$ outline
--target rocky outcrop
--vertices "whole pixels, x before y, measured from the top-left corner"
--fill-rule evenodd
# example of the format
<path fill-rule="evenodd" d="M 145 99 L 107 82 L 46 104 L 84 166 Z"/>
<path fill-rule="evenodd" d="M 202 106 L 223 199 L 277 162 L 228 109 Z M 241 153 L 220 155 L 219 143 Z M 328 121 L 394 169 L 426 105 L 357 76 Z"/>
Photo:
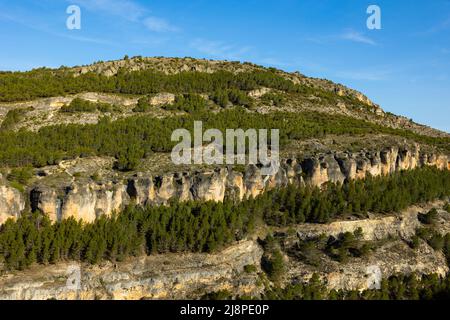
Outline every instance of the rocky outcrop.
<path fill-rule="evenodd" d="M 421 239 L 418 248 L 412 249 L 408 244 L 418 228 L 423 227 L 418 218 L 418 214 L 428 211 L 433 208 L 437 209 L 440 214 L 441 220 L 435 226 L 439 232 L 447 230 L 443 225 L 449 226 L 442 218 L 448 219 L 448 213 L 441 209 L 445 203 L 444 201 L 437 201 L 432 203 L 416 206 L 412 206 L 402 212 L 391 215 L 351 221 L 338 221 L 327 224 L 301 224 L 297 226 L 291 226 L 290 230 L 295 229 L 295 233 L 282 229 L 275 233 L 287 254 L 285 258 L 288 265 L 288 270 L 286 278 L 290 281 L 308 281 L 315 272 L 320 276 L 329 289 L 344 290 L 380 289 L 381 279 L 385 279 L 393 275 L 428 274 L 437 274 L 444 277 L 449 270 L 445 256 L 440 250 L 434 250 Z M 298 249 L 298 241 L 317 239 L 322 236 L 336 238 L 346 232 L 354 233 L 358 229 L 362 230 L 362 241 L 372 241 L 376 248 L 371 254 L 363 258 L 353 258 L 344 264 L 332 259 L 325 254 L 320 257 L 320 264 L 312 265 L 305 262 L 295 253 Z"/>
<path fill-rule="evenodd" d="M 38 267 L 12 275 L 0 276 L 0 300 L 18 299 L 37 300 L 56 299 L 60 300 L 69 299 L 122 299 L 135 300 L 144 298 L 155 299 L 176 299 L 199 298 L 204 293 L 226 290 L 242 295 L 257 295 L 261 290 L 257 283 L 257 273 L 249 274 L 244 271 L 245 265 L 255 265 L 258 270 L 263 251 L 254 241 L 243 241 L 232 246 L 217 254 L 176 254 L 158 255 L 131 259 L 130 261 L 114 264 L 108 262 L 101 266 L 94 266 L 75 263 L 64 263 L 42 267 Z"/>
<path fill-rule="evenodd" d="M 410 239 L 414 234 L 415 236 L 416 229 L 420 227 L 420 223 L 418 217 L 419 208 L 412 206 L 406 211 L 398 215 L 376 218 L 351 221 L 338 221 L 323 225 L 317 224 L 302 224 L 297 233 L 298 238 L 305 240 L 312 238 L 316 238 L 323 234 L 336 237 L 345 232 L 354 232 L 360 228 L 363 234 L 363 239 L 371 241 L 384 239 L 390 237 L 399 237 L 403 239 Z"/>
<path fill-rule="evenodd" d="M 156 106 L 172 104 L 175 100 L 175 95 L 171 93 L 159 93 L 150 98 L 150 104 Z"/>
<path fill-rule="evenodd" d="M 167 204 L 170 200 L 187 201 L 191 200 L 208 201 L 223 201 L 226 197 L 239 201 L 246 198 L 255 197 L 268 190 L 290 184 L 315 186 L 319 187 L 328 182 L 341 183 L 347 180 L 362 179 L 369 175 L 375 176 L 388 175 L 401 170 L 409 170 L 424 166 L 433 166 L 442 170 L 450 168 L 449 158 L 445 156 L 420 152 L 419 147 L 399 149 L 395 147 L 386 148 L 378 152 L 367 152 L 363 151 L 358 153 L 344 152 L 320 154 L 305 158 L 284 159 L 277 174 L 273 176 L 262 176 L 260 166 L 248 165 L 243 172 L 235 171 L 232 167 L 190 172 L 181 172 L 172 174 L 154 175 L 143 172 L 138 173 L 124 182 L 120 181 L 98 184 L 91 180 L 70 182 L 58 187 L 49 187 L 40 182 L 31 189 L 30 204 L 32 210 L 40 210 L 49 215 L 54 222 L 71 217 L 90 222 L 100 215 L 109 215 L 114 211 L 119 211 L 132 200 L 138 205 L 156 205 Z M 0 192 L 0 201 L 7 215 L 17 215 L 24 209 L 21 200 L 13 201 L 11 191 L 6 191 L 5 186 Z"/>
<path fill-rule="evenodd" d="M 214 254 L 192 253 L 154 255 L 134 258 L 118 263 L 104 262 L 98 266 L 75 262 L 68 262 L 45 266 L 34 266 L 30 269 L 6 274 L 0 276 L 0 299 L 87 299 L 198 299 L 205 293 L 226 290 L 235 295 L 259 296 L 264 290 L 259 274 L 263 253 L 262 249 L 254 240 L 244 240 Z M 417 214 L 432 207 L 441 208 L 444 202 L 437 202 L 421 207 L 411 207 L 403 212 L 386 217 L 367 219 L 359 221 L 344 221 L 321 225 L 302 224 L 296 227 L 297 233 L 294 237 L 299 238 L 311 237 L 320 234 L 335 236 L 343 232 L 352 232 L 358 228 L 363 228 L 364 240 L 376 241 L 381 240 L 374 251 L 369 256 L 362 258 L 353 258 L 344 264 L 326 257 L 321 258 L 319 266 L 308 264 L 300 260 L 287 249 L 292 248 L 294 243 L 282 246 L 285 253 L 286 272 L 283 279 L 288 282 L 307 281 L 314 274 L 318 274 L 329 289 L 359 290 L 380 288 L 381 280 L 397 274 L 437 274 L 443 276 L 449 271 L 443 252 L 434 250 L 422 240 L 417 249 L 411 249 L 403 239 L 408 238 L 419 224 Z M 253 265 L 257 272 L 245 272 L 244 266 Z"/>
<path fill-rule="evenodd" d="M 271 91 L 271 89 L 269 88 L 261 87 L 263 88 L 253 90 L 248 93 L 248 95 L 252 98 L 260 98 Z"/>
<path fill-rule="evenodd" d="M 22 195 L 17 189 L 10 187 L 6 185 L 0 185 L 0 224 L 3 224 L 7 219 L 12 218 L 16 218 L 25 208 L 25 200 Z"/>
<path fill-rule="evenodd" d="M 442 253 L 434 250 L 423 241 L 418 248 L 413 250 L 403 241 L 392 241 L 383 245 L 366 259 L 353 259 L 344 265 L 336 261 L 322 259 L 320 267 L 315 267 L 294 259 L 290 258 L 288 264 L 288 269 L 287 278 L 293 281 L 307 281 L 311 278 L 313 274 L 318 274 L 329 289 L 342 290 L 355 290 L 380 289 L 381 285 L 381 280 L 388 278 L 393 275 L 412 275 L 436 274 L 440 276 L 445 276 L 449 270 L 445 257 Z"/>
<path fill-rule="evenodd" d="M 30 193 L 30 205 L 32 210 L 40 210 L 48 215 L 52 221 L 60 221 L 72 217 L 88 222 L 92 222 L 101 215 L 109 215 L 113 212 L 118 212 L 129 203 L 129 197 L 126 191 L 126 186 L 121 184 L 114 184 L 113 182 L 102 185 L 91 183 L 84 184 L 80 183 L 72 183 L 60 190 L 47 187 L 43 185 L 39 185 L 32 189 Z"/>

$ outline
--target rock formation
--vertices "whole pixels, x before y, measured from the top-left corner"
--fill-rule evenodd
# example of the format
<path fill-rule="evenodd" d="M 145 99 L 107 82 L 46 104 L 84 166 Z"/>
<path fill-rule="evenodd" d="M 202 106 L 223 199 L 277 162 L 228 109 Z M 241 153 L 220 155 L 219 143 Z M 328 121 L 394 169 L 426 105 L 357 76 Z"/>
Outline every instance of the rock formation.
<path fill-rule="evenodd" d="M 54 221 L 72 217 L 90 222 L 100 215 L 109 215 L 114 211 L 119 211 L 133 200 L 140 205 L 154 205 L 167 204 L 170 200 L 187 201 L 191 200 L 208 201 L 222 201 L 226 198 L 239 200 L 260 195 L 264 191 L 289 184 L 320 186 L 328 182 L 339 183 L 353 179 L 362 179 L 368 175 L 376 176 L 387 175 L 403 170 L 409 170 L 424 166 L 433 166 L 442 170 L 450 168 L 449 158 L 444 155 L 422 153 L 418 146 L 411 148 L 399 149 L 395 147 L 386 148 L 378 152 L 366 152 L 354 153 L 346 152 L 321 154 L 303 159 L 286 159 L 282 161 L 280 169 L 275 176 L 262 176 L 260 168 L 254 165 L 248 165 L 243 173 L 229 168 L 219 168 L 201 171 L 158 175 L 156 176 L 141 172 L 124 182 L 110 182 L 103 184 L 72 181 L 61 187 L 48 187 L 43 182 L 32 186 L 29 197 L 31 210 L 40 210 L 48 215 Z M 8 217 L 15 217 L 25 209 L 24 197 L 15 189 L 5 186 L 0 186 L 0 203 L 1 223 Z"/>
<path fill-rule="evenodd" d="M 243 295 L 256 295 L 261 289 L 257 284 L 257 274 L 247 274 L 244 270 L 245 265 L 259 265 L 263 250 L 253 241 L 243 241 L 232 246 L 217 254 L 173 254 L 153 256 L 132 259 L 131 261 L 117 264 L 107 263 L 101 266 L 86 265 L 78 263 L 62 263 L 45 267 L 40 267 L 23 272 L 18 276 L 0 276 L 0 300 L 23 299 L 27 300 L 68 299 L 83 299 L 87 300 L 102 299 L 120 299 L 135 300 L 144 298 L 159 299 L 181 299 L 197 297 L 202 294 L 222 290 L 228 290 Z"/>
<path fill-rule="evenodd" d="M 30 269 L 9 274 L 0 275 L 0 299 L 138 299 L 195 299 L 206 293 L 226 290 L 235 295 L 245 295 L 258 296 L 264 291 L 259 274 L 263 250 L 256 241 L 249 239 L 234 244 L 223 250 L 213 254 L 195 253 L 186 253 L 144 256 L 130 259 L 123 262 L 104 262 L 98 266 L 75 262 L 66 262 L 45 266 L 35 266 Z M 295 227 L 297 234 L 287 237 L 284 245 L 285 251 L 295 243 L 288 238 L 302 239 L 318 235 L 335 236 L 343 232 L 352 232 L 359 228 L 363 229 L 364 239 L 374 241 L 388 239 L 367 258 L 350 260 L 345 266 L 334 260 L 322 261 L 320 267 L 312 266 L 288 255 L 285 256 L 287 266 L 286 281 L 307 280 L 317 272 L 329 289 L 360 290 L 377 287 L 380 279 L 396 274 L 433 274 L 444 275 L 449 271 L 443 253 L 434 250 L 423 241 L 417 249 L 412 249 L 401 239 L 408 239 L 419 224 L 418 213 L 434 207 L 442 207 L 442 202 L 438 202 L 421 207 L 412 206 L 403 212 L 383 217 L 354 221 L 340 221 L 322 225 L 301 224 Z M 245 272 L 244 267 L 249 265 L 256 266 L 256 272 Z"/>
<path fill-rule="evenodd" d="M 16 189 L 4 185 L 0 185 L 0 224 L 2 224 L 9 218 L 14 218 L 18 216 L 25 208 L 25 202 L 23 197 L 21 193 Z"/>

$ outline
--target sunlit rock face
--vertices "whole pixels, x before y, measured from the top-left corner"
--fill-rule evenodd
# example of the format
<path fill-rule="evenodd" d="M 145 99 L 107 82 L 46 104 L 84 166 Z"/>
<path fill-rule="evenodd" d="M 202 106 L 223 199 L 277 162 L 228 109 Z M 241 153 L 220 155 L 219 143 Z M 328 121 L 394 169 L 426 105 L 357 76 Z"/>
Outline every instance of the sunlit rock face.
<path fill-rule="evenodd" d="M 144 256 L 119 263 L 104 262 L 101 266 L 89 265 L 76 262 L 66 262 L 45 266 L 30 270 L 26 276 L 19 274 L 15 276 L 0 276 L 0 300 L 46 300 L 50 299 L 67 300 L 77 299 L 82 300 L 107 299 L 118 300 L 161 299 L 185 299 L 200 298 L 205 292 L 214 292 L 218 290 L 228 290 L 240 295 L 259 295 L 264 288 L 258 284 L 258 277 L 256 273 L 250 274 L 244 271 L 244 266 L 253 265 L 259 269 L 263 250 L 255 241 L 241 241 L 215 254 L 191 253 L 173 254 L 169 257 L 165 255 Z"/>
<path fill-rule="evenodd" d="M 409 170 L 424 166 L 436 167 L 442 170 L 450 169 L 448 155 L 423 153 L 418 146 L 408 148 L 387 147 L 380 151 L 352 153 L 346 152 L 319 154 L 306 158 L 298 159 L 294 158 L 282 159 L 279 171 L 274 176 L 263 176 L 260 167 L 255 165 L 247 165 L 243 171 L 236 171 L 232 167 L 211 169 L 202 171 L 170 173 L 161 175 L 150 175 L 142 171 L 126 181 L 99 184 L 92 182 L 84 183 L 75 181 L 59 187 L 51 187 L 39 184 L 32 187 L 30 193 L 25 196 L 15 189 L 0 185 L 1 224 L 9 217 L 15 217 L 26 208 L 24 199 L 30 199 L 30 210 L 39 210 L 47 214 L 53 222 L 72 217 L 88 222 L 92 222 L 101 215 L 107 215 L 121 210 L 132 201 L 141 206 L 167 204 L 171 201 L 215 201 L 220 202 L 229 199 L 240 201 L 247 198 L 256 197 L 268 190 L 289 185 L 320 187 L 329 182 L 340 183 L 355 179 L 363 179 L 368 176 L 386 176 L 398 171 Z"/>
<path fill-rule="evenodd" d="M 72 217 L 78 220 L 82 220 L 86 222 L 93 222 L 98 217 L 102 215 L 109 215 L 113 212 L 119 212 L 123 207 L 129 203 L 129 197 L 125 185 L 109 183 L 104 185 L 98 185 L 94 183 L 85 184 L 71 183 L 70 185 L 58 190 L 44 186 L 36 186 L 30 193 L 30 205 L 32 210 L 39 210 L 47 214 L 52 221 L 60 221 Z"/>
<path fill-rule="evenodd" d="M 236 295 L 260 296 L 265 289 L 258 276 L 264 252 L 258 241 L 249 239 L 238 242 L 215 253 L 176 253 L 136 257 L 120 262 L 105 261 L 100 266 L 77 262 L 63 262 L 41 266 L 36 266 L 24 271 L 17 271 L 0 275 L 0 299 L 32 299 L 37 300 L 62 299 L 120 299 L 137 300 L 145 298 L 152 299 L 198 299 L 205 293 L 226 290 Z M 277 235 L 282 243 L 283 253 L 295 248 L 299 241 L 319 236 L 336 237 L 345 232 L 354 232 L 358 229 L 362 230 L 364 240 L 371 241 L 389 239 L 389 241 L 380 243 L 368 257 L 351 259 L 344 265 L 332 259 L 324 259 L 319 266 L 306 264 L 295 256 L 284 253 L 286 268 L 285 276 L 288 281 L 306 281 L 316 274 L 321 278 L 329 289 L 341 290 L 362 290 L 379 287 L 373 276 L 385 279 L 392 275 L 405 274 L 434 274 L 445 276 L 448 271 L 447 262 L 443 253 L 433 249 L 423 240 L 416 249 L 411 249 L 405 240 L 409 240 L 421 224 L 418 219 L 418 212 L 425 211 L 433 207 L 442 207 L 442 202 L 437 202 L 417 207 L 413 206 L 401 212 L 354 221 L 337 221 L 326 224 L 301 224 L 291 227 L 296 231 Z M 244 268 L 250 265 L 255 266 L 257 273 L 247 273 Z"/>
<path fill-rule="evenodd" d="M 17 190 L 11 187 L 4 185 L 0 185 L 0 224 L 4 224 L 3 223 L 10 218 L 15 219 L 25 208 L 25 200 L 22 194 Z"/>

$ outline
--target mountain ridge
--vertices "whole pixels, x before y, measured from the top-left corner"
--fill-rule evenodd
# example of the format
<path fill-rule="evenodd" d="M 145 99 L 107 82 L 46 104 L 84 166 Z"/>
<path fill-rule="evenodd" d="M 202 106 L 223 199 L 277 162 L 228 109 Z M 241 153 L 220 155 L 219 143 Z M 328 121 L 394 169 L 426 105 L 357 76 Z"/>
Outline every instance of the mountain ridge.
<path fill-rule="evenodd" d="M 171 81 L 181 74 L 188 76 L 193 75 L 201 79 L 217 73 L 230 73 L 235 76 L 246 74 L 248 79 L 252 79 L 252 73 L 272 77 L 272 81 L 286 80 L 288 83 L 275 84 L 274 88 L 268 88 L 258 82 L 246 87 L 255 88 L 251 90 L 246 89 L 246 95 L 258 102 L 257 112 L 270 112 L 273 108 L 265 102 L 259 103 L 260 99 L 268 94 L 278 94 L 284 96 L 285 102 L 281 109 L 289 112 L 296 112 L 300 110 L 341 114 L 394 128 L 403 128 L 419 134 L 437 137 L 450 137 L 449 133 L 424 125 L 418 124 L 409 119 L 385 111 L 360 92 L 329 80 L 317 78 L 308 77 L 297 72 L 287 72 L 273 68 L 268 68 L 247 62 L 240 62 L 186 58 L 138 57 L 116 60 L 96 62 L 92 64 L 81 66 L 54 68 L 39 68 L 24 72 L 0 72 L 0 80 L 21 83 L 18 89 L 15 83 L 10 87 L 19 91 L 15 96 L 25 101 L 8 100 L 7 93 L 0 91 L 0 114 L 0 121 L 4 121 L 7 113 L 12 109 L 28 110 L 36 105 L 38 109 L 43 105 L 50 107 L 55 106 L 54 110 L 44 110 L 43 115 L 37 112 L 28 112 L 31 116 L 51 119 L 52 123 L 58 123 L 53 111 L 70 102 L 77 97 L 91 101 L 104 102 L 110 102 L 116 100 L 122 104 L 119 92 L 128 91 L 122 88 L 94 90 L 90 92 L 83 89 L 69 88 L 64 95 L 60 95 L 64 90 L 57 93 L 47 92 L 39 94 L 34 98 L 26 98 L 27 88 L 32 88 L 46 79 L 53 80 L 66 77 L 73 78 L 85 77 L 95 85 L 97 77 L 103 77 L 114 80 L 124 74 L 124 79 L 140 75 L 151 77 L 162 77 L 162 81 Z M 126 103 L 137 104 L 137 97 L 144 97 L 141 93 L 130 97 L 134 99 Z M 294 95 L 290 93 L 293 89 L 302 91 Z M 61 123 L 71 123 L 71 120 L 63 119 Z M 97 121 L 99 117 L 94 117 L 89 123 Z M 214 92 L 206 92 L 210 99 Z M 34 127 L 27 122 L 23 127 Z M 171 94 L 176 94 L 178 89 L 172 90 Z M 290 87 L 287 91 L 281 88 Z M 164 76 L 172 77 L 165 80 Z M 55 82 L 54 86 L 60 85 Z"/>

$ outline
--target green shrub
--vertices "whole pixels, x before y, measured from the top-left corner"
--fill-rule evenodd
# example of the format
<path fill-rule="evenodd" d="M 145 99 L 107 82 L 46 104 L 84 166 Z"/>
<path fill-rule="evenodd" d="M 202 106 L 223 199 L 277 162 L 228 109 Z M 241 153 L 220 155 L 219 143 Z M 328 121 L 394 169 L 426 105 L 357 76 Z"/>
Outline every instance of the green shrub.
<path fill-rule="evenodd" d="M 133 112 L 147 112 L 151 110 L 151 106 L 148 97 L 144 97 L 139 99 L 137 104 L 135 108 L 134 107 Z"/>
<path fill-rule="evenodd" d="M 67 113 L 88 112 L 93 112 L 97 111 L 97 104 L 80 98 L 76 98 L 72 100 L 72 101 L 69 105 L 65 105 L 61 107 L 60 112 Z"/>
<path fill-rule="evenodd" d="M 442 208 L 449 213 L 450 213 L 450 203 L 446 203 L 446 205 Z"/>
<path fill-rule="evenodd" d="M 244 269 L 245 272 L 250 274 L 251 273 L 256 273 L 257 269 L 255 265 L 246 265 L 245 264 Z"/>
<path fill-rule="evenodd" d="M 23 185 L 27 184 L 29 180 L 33 177 L 33 169 L 30 167 L 25 167 L 21 168 L 13 168 L 9 174 L 8 173 L 7 179 L 10 181 L 14 181 L 19 183 Z"/>
<path fill-rule="evenodd" d="M 224 90 L 219 90 L 215 92 L 214 93 L 211 98 L 216 104 L 223 108 L 227 107 L 230 101 L 229 102 L 228 92 Z"/>
<path fill-rule="evenodd" d="M 120 110 L 120 108 L 107 103 L 97 102 L 93 102 L 89 101 L 79 98 L 75 98 L 69 105 L 65 105 L 61 107 L 60 112 L 65 113 L 71 113 L 94 112 L 99 111 L 103 113 L 110 113 L 115 111 Z"/>
<path fill-rule="evenodd" d="M 233 103 L 235 105 L 247 107 L 252 107 L 253 103 L 252 99 L 244 92 L 240 90 L 236 89 L 230 89 L 228 93 L 228 97 L 229 101 Z"/>
<path fill-rule="evenodd" d="M 443 250 L 445 242 L 444 241 L 444 237 L 438 234 L 436 234 L 432 236 L 432 237 L 428 242 L 431 247 L 436 251 L 440 251 Z"/>
<path fill-rule="evenodd" d="M 4 130 L 8 130 L 13 128 L 15 124 L 16 124 L 22 120 L 24 116 L 25 110 L 21 109 L 14 109 L 8 111 L 0 127 L 0 131 Z"/>
<path fill-rule="evenodd" d="M 190 93 L 188 94 L 180 95 L 176 96 L 175 102 L 173 104 L 164 106 L 164 109 L 171 110 L 184 111 L 188 113 L 193 113 L 205 111 L 207 102 L 201 95 L 195 94 Z"/>
<path fill-rule="evenodd" d="M 11 181 L 10 183 L 11 187 L 12 187 L 18 190 L 23 193 L 25 190 L 25 186 L 22 184 L 16 181 Z"/>
<path fill-rule="evenodd" d="M 285 267 L 283 255 L 279 249 L 275 249 L 268 255 L 263 259 L 263 263 L 262 265 L 264 270 L 272 281 L 279 281 L 284 272 L 285 268 Z"/>
<path fill-rule="evenodd" d="M 269 104 L 273 104 L 275 106 L 281 106 L 285 101 L 285 99 L 283 95 L 282 94 L 272 93 L 269 92 L 260 97 L 262 101 Z"/>
<path fill-rule="evenodd" d="M 436 221 L 438 213 L 435 207 L 428 212 L 429 213 L 423 214 L 419 214 L 418 219 L 419 217 L 420 222 L 421 222 L 424 224 L 432 224 Z"/>
<path fill-rule="evenodd" d="M 120 106 L 116 105 L 112 105 L 107 103 L 97 103 L 97 110 L 102 113 L 110 113 L 117 112 L 121 111 L 121 110 Z"/>
<path fill-rule="evenodd" d="M 220 291 L 208 293 L 202 296 L 201 299 L 202 300 L 209 300 L 216 301 L 231 300 L 233 297 L 231 293 L 227 290 L 220 290 Z"/>
<path fill-rule="evenodd" d="M 416 249 L 418 248 L 420 244 L 420 240 L 419 236 L 415 235 L 411 238 L 411 240 L 409 244 L 412 249 Z"/>

